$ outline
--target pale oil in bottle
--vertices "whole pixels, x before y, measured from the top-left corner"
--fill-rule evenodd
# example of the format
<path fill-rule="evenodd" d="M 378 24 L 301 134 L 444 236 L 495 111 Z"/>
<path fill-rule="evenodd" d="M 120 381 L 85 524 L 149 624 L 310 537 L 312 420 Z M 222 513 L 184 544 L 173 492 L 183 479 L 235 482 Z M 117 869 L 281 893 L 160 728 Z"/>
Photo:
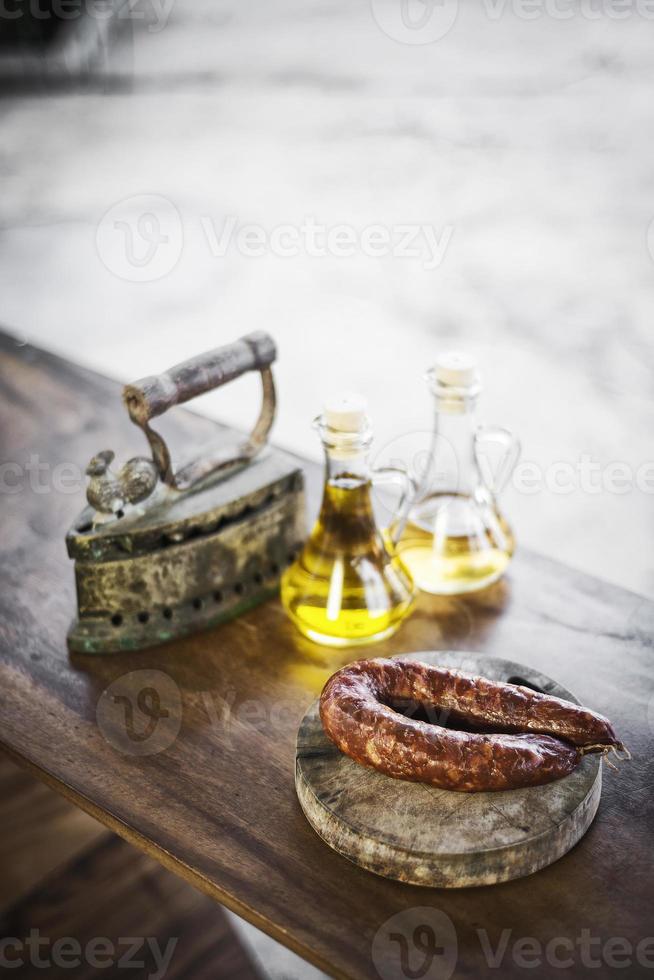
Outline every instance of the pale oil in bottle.
<path fill-rule="evenodd" d="M 397 549 L 419 589 L 433 594 L 454 595 L 478 590 L 490 585 L 503 575 L 514 552 L 514 536 L 496 501 L 496 493 L 501 487 L 484 482 L 480 465 L 480 449 L 485 439 L 497 442 L 502 449 L 503 463 L 495 472 L 505 480 L 515 464 L 520 445 L 506 429 L 477 427 L 474 421 L 474 411 L 480 388 L 475 362 L 466 354 L 454 352 L 441 356 L 428 376 L 436 402 L 436 414 L 428 465 L 421 477 L 421 489 L 399 538 Z"/>

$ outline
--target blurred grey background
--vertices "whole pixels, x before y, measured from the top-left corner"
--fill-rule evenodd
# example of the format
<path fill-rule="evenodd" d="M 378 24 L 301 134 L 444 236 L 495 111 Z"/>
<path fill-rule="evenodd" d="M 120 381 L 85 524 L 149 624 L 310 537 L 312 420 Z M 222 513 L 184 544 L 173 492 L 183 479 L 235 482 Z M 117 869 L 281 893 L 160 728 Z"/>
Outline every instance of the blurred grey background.
<path fill-rule="evenodd" d="M 652 315 L 654 303 L 654 188 L 652 110 L 654 7 L 607 0 L 481 0 L 331 0 L 139 0 L 131 3 L 87 1 L 81 15 L 35 37 L 9 24 L 19 42 L 1 46 L 0 259 L 1 317 L 6 329 L 123 380 L 134 379 L 260 327 L 271 331 L 279 344 L 277 443 L 318 458 L 319 446 L 309 423 L 333 389 L 356 388 L 368 395 L 379 455 L 410 458 L 431 424 L 431 406 L 422 375 L 443 348 L 465 347 L 478 354 L 484 378 L 481 419 L 514 428 L 523 442 L 523 462 L 502 500 L 520 543 L 637 592 L 653 595 Z M 256 379 L 249 378 L 204 399 L 201 409 L 246 427 L 256 412 Z M 272 976 L 309 976 L 315 971 L 243 925 Z"/>
<path fill-rule="evenodd" d="M 421 375 L 443 347 L 464 346 L 478 353 L 484 377 L 481 419 L 515 428 L 523 442 L 523 463 L 502 501 L 520 542 L 635 591 L 653 595 L 654 469 L 652 447 L 652 314 L 654 262 L 647 240 L 654 207 L 652 105 L 654 9 L 607 0 L 482 0 L 349 0 L 273 0 L 136 0 L 81 0 L 86 17 L 68 20 L 38 71 L 3 62 L 0 225 L 2 322 L 23 336 L 124 380 L 148 373 L 261 326 L 278 339 L 280 404 L 276 442 L 314 456 L 320 451 L 310 423 L 328 392 L 346 386 L 368 394 L 378 447 L 406 450 L 405 435 L 428 430 L 432 405 Z M 246 379 L 204 400 L 205 411 L 245 427 L 255 415 L 256 381 Z"/>

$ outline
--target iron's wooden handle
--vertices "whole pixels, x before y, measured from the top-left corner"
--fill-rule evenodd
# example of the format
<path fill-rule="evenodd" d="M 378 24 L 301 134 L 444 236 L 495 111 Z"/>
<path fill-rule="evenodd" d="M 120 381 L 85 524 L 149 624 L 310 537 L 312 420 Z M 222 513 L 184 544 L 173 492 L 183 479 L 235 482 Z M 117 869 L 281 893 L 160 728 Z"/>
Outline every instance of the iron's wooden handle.
<path fill-rule="evenodd" d="M 182 490 L 191 488 L 210 476 L 220 473 L 224 475 L 252 459 L 264 446 L 274 419 L 276 398 L 274 385 L 270 366 L 277 356 L 273 339 L 263 331 L 248 334 L 232 344 L 212 350 L 173 367 L 161 375 L 147 377 L 124 387 L 123 396 L 131 420 L 142 429 L 150 445 L 153 458 L 162 481 L 175 489 Z M 192 462 L 179 471 L 174 472 L 170 453 L 164 438 L 150 427 L 150 420 L 161 415 L 170 408 L 223 385 L 249 371 L 260 371 L 263 390 L 263 399 L 258 419 L 250 435 L 237 445 L 224 447 Z"/>
<path fill-rule="evenodd" d="M 125 386 L 123 393 L 124 401 L 132 421 L 141 426 L 173 407 L 225 384 L 247 372 L 266 369 L 276 359 L 276 349 L 272 336 L 262 331 L 249 334 L 230 344 L 199 355 L 173 367 L 160 375 L 147 377 Z"/>

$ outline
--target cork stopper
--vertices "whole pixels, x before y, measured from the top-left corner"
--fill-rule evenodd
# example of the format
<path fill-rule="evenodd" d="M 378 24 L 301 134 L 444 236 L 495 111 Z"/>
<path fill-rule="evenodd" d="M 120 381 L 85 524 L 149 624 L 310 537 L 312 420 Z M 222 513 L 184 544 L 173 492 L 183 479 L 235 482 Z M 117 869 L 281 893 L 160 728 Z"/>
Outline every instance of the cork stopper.
<path fill-rule="evenodd" d="M 478 365 L 475 357 L 466 351 L 452 350 L 441 354 L 436 360 L 433 371 L 433 376 L 437 383 L 460 388 L 464 388 L 479 383 Z"/>
<path fill-rule="evenodd" d="M 323 421 L 331 429 L 337 432 L 354 434 L 364 432 L 368 427 L 368 420 L 367 413 L 368 407 L 366 398 L 360 394 L 351 392 L 341 392 L 335 394 L 326 401 L 323 411 Z"/>

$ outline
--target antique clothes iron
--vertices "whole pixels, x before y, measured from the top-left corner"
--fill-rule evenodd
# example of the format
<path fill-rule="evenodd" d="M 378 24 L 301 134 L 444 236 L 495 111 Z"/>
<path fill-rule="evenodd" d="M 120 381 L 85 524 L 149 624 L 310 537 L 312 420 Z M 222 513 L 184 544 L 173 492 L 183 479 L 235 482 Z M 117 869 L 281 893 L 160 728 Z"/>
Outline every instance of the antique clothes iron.
<path fill-rule="evenodd" d="M 153 456 L 130 459 L 116 475 L 109 471 L 114 452 L 102 451 L 88 465 L 88 504 L 66 536 L 69 556 L 75 560 L 78 614 L 69 631 L 68 644 L 74 652 L 105 653 L 142 648 L 199 630 L 234 616 L 277 592 L 281 570 L 292 560 L 305 535 L 303 473 L 291 458 L 265 445 L 275 414 L 275 391 L 271 367 L 277 353 L 272 338 L 261 331 L 176 366 L 160 376 L 149 377 L 125 387 L 122 395 L 131 420 L 145 432 Z M 149 421 L 173 407 L 256 369 L 262 374 L 263 402 L 257 423 L 248 438 L 235 445 L 217 447 L 174 472 L 169 449 L 161 435 L 152 429 Z"/>

